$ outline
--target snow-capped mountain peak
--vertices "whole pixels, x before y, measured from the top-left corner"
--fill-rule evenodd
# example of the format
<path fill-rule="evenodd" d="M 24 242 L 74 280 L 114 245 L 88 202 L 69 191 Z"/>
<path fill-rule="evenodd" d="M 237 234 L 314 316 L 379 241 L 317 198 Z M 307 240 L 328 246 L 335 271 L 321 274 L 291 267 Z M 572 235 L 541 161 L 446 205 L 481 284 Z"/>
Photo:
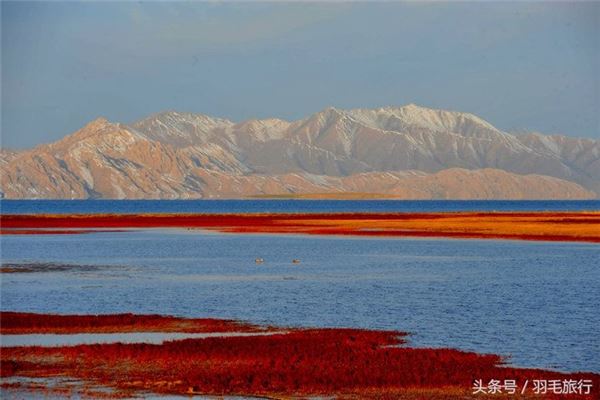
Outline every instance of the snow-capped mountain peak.
<path fill-rule="evenodd" d="M 209 138 L 206 136 L 216 129 L 230 127 L 235 124 L 227 119 L 215 118 L 201 114 L 183 113 L 171 111 L 154 114 L 131 125 L 131 128 L 143 134 L 149 138 L 181 147 L 188 145 L 194 145 L 206 142 Z"/>
<path fill-rule="evenodd" d="M 600 195 L 600 146 L 597 140 L 536 134 L 516 135 L 503 132 L 484 120 L 470 113 L 432 109 L 409 104 L 400 107 L 342 110 L 330 106 L 306 118 L 290 122 L 275 118 L 246 120 L 238 123 L 205 115 L 172 111 L 155 114 L 129 125 L 111 122 L 104 118 L 98 118 L 60 141 L 15 154 L 4 152 L 0 165 L 2 172 L 1 190 L 7 197 L 132 197 L 139 198 L 224 196 L 228 193 L 274 193 L 279 190 L 367 190 L 382 193 L 403 194 L 402 189 L 391 186 L 401 184 L 419 185 L 412 179 L 426 179 L 428 187 L 414 196 L 443 196 L 433 185 L 451 182 L 448 177 L 470 177 L 482 182 L 484 177 L 498 179 L 497 187 L 516 188 L 505 196 L 546 196 L 556 190 L 557 195 L 568 198 Z M 535 178 L 519 178 L 528 174 L 547 177 L 543 187 L 528 191 L 527 187 L 535 182 Z M 469 197 L 467 187 L 447 192 Z M 502 196 L 501 192 L 481 183 L 494 197 Z M 311 180 L 299 182 L 303 176 L 312 176 Z M 473 175 L 464 171 L 487 171 Z M 246 185 L 238 190 L 234 185 Z"/>

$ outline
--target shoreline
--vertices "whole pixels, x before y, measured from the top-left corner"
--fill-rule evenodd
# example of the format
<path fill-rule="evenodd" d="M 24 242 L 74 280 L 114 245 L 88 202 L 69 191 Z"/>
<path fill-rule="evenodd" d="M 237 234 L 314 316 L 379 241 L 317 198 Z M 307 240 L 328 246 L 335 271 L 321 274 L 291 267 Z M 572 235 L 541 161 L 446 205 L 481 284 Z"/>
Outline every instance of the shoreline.
<path fill-rule="evenodd" d="M 589 394 L 574 394 L 568 398 L 591 399 L 599 394 L 600 374 L 589 372 L 566 373 L 557 371 L 509 366 L 500 355 L 477 353 L 447 348 L 414 348 L 407 345 L 406 332 L 343 328 L 285 328 L 263 327 L 236 321 L 205 318 L 193 319 L 154 315 L 116 314 L 96 315 L 63 315 L 10 312 L 2 311 L 0 317 L 3 335 L 9 332 L 60 332 L 73 334 L 110 327 L 112 331 L 143 332 L 150 327 L 170 326 L 177 332 L 198 324 L 206 332 L 206 323 L 219 332 L 225 325 L 241 331 L 245 326 L 268 334 L 211 336 L 152 343 L 100 343 L 50 347 L 28 346 L 12 347 L 2 346 L 1 359 L 4 390 L 31 390 L 26 383 L 19 384 L 19 377 L 50 379 L 60 376 L 82 381 L 84 388 L 107 387 L 113 390 L 109 398 L 129 397 L 145 393 L 160 395 L 228 395 L 263 396 L 269 398 L 287 398 L 291 396 L 335 396 L 339 398 L 379 398 L 383 395 L 393 398 L 438 398 L 443 399 L 488 398 L 481 394 L 473 394 L 474 380 L 514 380 L 522 385 L 527 380 L 583 381 L 591 387 Z M 537 398 L 530 387 L 522 398 Z M 41 385 L 34 389 L 43 391 L 57 389 Z"/>
<path fill-rule="evenodd" d="M 30 313 L 22 312 L 0 311 L 0 335 L 53 334 L 66 334 L 79 333 L 96 334 L 119 333 L 151 332 L 166 333 L 197 333 L 234 332 L 253 333 L 269 331 L 269 327 L 263 327 L 235 320 L 208 318 L 184 318 L 154 314 L 141 315 L 130 313 L 89 315 L 91 314 L 75 315 Z"/>
<path fill-rule="evenodd" d="M 583 242 L 600 243 L 600 211 L 562 212 L 455 212 L 433 213 L 300 213 L 190 214 L 2 214 L 0 234 L 75 234 L 102 231 L 115 231 L 128 228 L 176 228 L 213 230 L 226 233 L 260 233 L 297 234 L 408 237 L 432 237 L 470 239 L 492 239 Z"/>

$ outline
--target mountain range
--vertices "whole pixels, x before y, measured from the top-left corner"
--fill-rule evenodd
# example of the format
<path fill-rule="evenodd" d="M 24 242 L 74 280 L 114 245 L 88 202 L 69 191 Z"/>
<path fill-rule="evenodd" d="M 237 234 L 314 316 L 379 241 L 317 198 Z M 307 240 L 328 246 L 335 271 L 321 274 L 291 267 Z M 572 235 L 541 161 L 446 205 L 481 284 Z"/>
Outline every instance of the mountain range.
<path fill-rule="evenodd" d="M 274 119 L 253 119 L 237 123 L 230 120 L 192 113 L 162 112 L 130 124 L 114 123 L 100 117 L 59 141 L 22 151 L 0 150 L 0 190 L 4 198 L 48 198 L 67 199 L 112 198 L 119 199 L 242 198 L 256 196 L 327 197 L 373 197 L 415 199 L 573 199 L 596 198 L 600 196 L 600 148 L 598 140 L 536 133 L 515 134 L 502 131 L 473 114 L 425 108 L 411 104 L 400 107 L 342 110 L 331 107 L 297 121 Z"/>

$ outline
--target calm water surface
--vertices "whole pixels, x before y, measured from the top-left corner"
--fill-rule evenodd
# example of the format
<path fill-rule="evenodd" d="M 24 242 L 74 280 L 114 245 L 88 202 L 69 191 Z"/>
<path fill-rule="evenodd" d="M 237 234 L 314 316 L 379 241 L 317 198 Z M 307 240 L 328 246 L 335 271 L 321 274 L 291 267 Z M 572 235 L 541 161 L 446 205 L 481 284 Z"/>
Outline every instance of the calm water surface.
<path fill-rule="evenodd" d="M 0 238 L 2 262 L 29 263 L 47 263 L 66 264 L 65 268 L 44 267 L 38 272 L 2 274 L 0 301 L 3 310 L 63 313 L 105 313 L 124 312 L 168 314 L 195 317 L 223 317 L 284 326 L 341 326 L 390 329 L 411 332 L 410 344 L 416 346 L 448 347 L 507 355 L 513 365 L 600 372 L 600 263 L 600 246 L 591 244 L 476 240 L 402 239 L 222 234 L 172 229 L 73 235 L 5 235 Z M 253 262 L 258 256 L 266 260 L 261 266 Z M 300 266 L 290 263 L 293 258 L 301 259 Z"/>
<path fill-rule="evenodd" d="M 65 200 L 1 200 L 0 205 L 1 214 L 64 213 L 255 213 L 266 212 L 289 213 L 346 212 L 434 212 L 457 211 L 567 211 L 600 210 L 600 200 L 571 200 L 567 201 L 547 200 L 538 201 L 488 200 L 414 200 L 297 200 Z"/>

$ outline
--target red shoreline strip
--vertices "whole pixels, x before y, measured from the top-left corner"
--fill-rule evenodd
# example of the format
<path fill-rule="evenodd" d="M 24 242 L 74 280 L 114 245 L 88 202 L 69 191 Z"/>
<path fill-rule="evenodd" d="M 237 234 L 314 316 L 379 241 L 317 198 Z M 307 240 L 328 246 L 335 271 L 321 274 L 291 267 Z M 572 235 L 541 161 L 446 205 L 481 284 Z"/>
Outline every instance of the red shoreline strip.
<path fill-rule="evenodd" d="M 159 315 L 138 315 L 129 313 L 119 314 L 79 315 L 46 314 L 0 311 L 0 334 L 27 334 L 50 333 L 118 333 L 142 331 L 147 332 L 174 332 L 197 333 L 220 332 L 255 332 L 267 329 L 254 325 L 231 320 L 208 318 L 197 318 L 193 319 Z"/>
<path fill-rule="evenodd" d="M 102 344 L 59 347 L 25 347 L 3 348 L 0 356 L 2 377 L 50 377 L 58 375 L 71 377 L 125 391 L 170 394 L 249 395 L 283 397 L 294 395 L 343 395 L 353 394 L 354 398 L 404 398 L 407 393 L 416 396 L 408 398 L 427 398 L 426 391 L 435 390 L 445 399 L 459 399 L 472 394 L 473 380 L 480 379 L 484 381 L 514 379 L 522 384 L 526 380 L 589 380 L 593 390 L 589 396 L 567 396 L 571 398 L 594 399 L 600 392 L 600 373 L 564 373 L 536 369 L 507 367 L 499 355 L 474 353 L 450 349 L 413 348 L 403 346 L 402 332 L 345 328 L 297 329 L 266 336 L 236 337 L 218 337 L 173 341 L 160 344 Z M 93 316 L 76 316 L 2 312 L 1 326 L 54 329 L 68 327 L 73 333 L 97 323 L 128 327 L 137 326 L 142 330 L 148 325 L 174 320 L 184 324 L 202 320 L 149 315 L 124 314 Z M 216 323 L 228 324 L 232 321 L 210 320 Z"/>
<path fill-rule="evenodd" d="M 350 213 L 316 214 L 139 214 L 55 215 L 5 215 L 1 217 L 2 227 L 0 234 L 89 233 L 92 228 L 107 230 L 123 228 L 193 228 L 214 229 L 225 232 L 240 233 L 290 233 L 333 235 L 470 238 L 560 241 L 575 241 L 600 243 L 600 234 L 594 234 L 596 226 L 600 230 L 600 212 L 562 212 L 476 213 L 461 212 L 457 213 Z M 569 234 L 554 233 L 558 227 L 569 226 Z M 427 221 L 431 221 L 432 229 L 424 229 L 409 225 L 419 224 L 426 228 Z M 506 222 L 513 224 L 514 232 L 506 232 Z M 478 222 L 491 226 L 485 230 L 478 230 Z M 541 228 L 532 231 L 527 224 L 536 224 Z M 499 227 L 505 231 L 493 231 Z M 402 225 L 410 226 L 402 230 Z M 66 231 L 57 231 L 62 227 Z M 365 230 L 365 226 L 373 227 Z"/>

